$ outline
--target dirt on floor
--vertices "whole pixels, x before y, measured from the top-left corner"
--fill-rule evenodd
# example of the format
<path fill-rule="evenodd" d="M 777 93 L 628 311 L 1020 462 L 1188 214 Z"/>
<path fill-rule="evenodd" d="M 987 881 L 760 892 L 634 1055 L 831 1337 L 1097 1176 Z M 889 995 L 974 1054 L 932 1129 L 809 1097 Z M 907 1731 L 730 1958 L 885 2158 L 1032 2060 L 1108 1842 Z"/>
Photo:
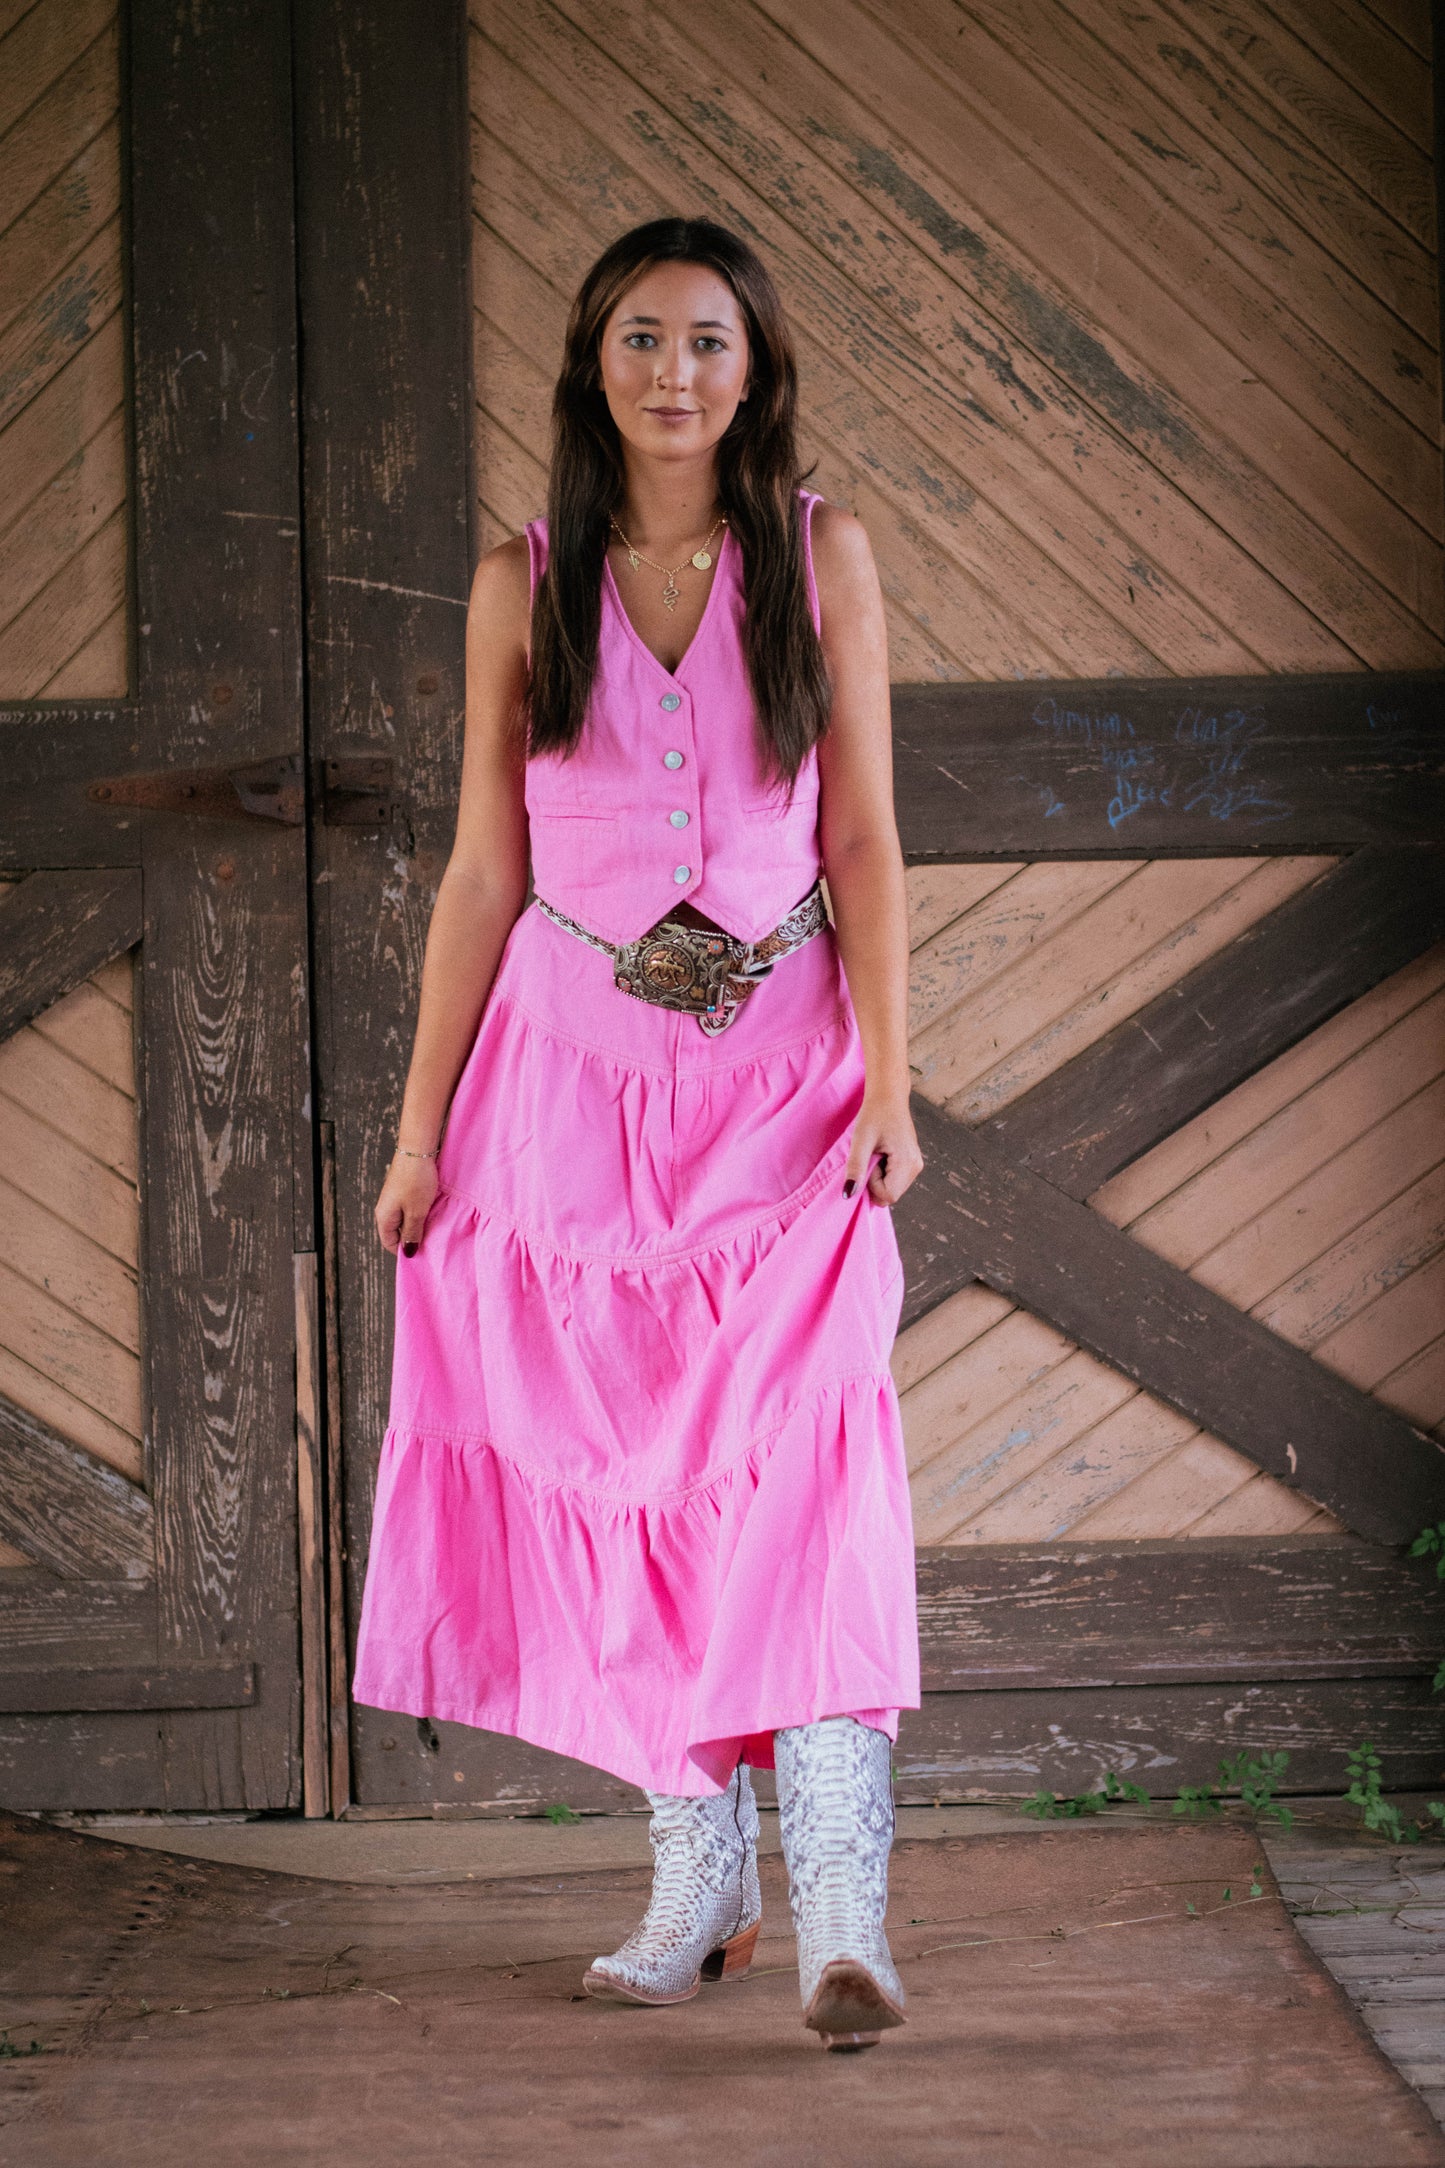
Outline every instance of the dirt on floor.
<path fill-rule="evenodd" d="M 860 2057 L 829 2056 L 802 2027 L 781 1862 L 764 1859 L 764 1931 L 752 1973 L 672 2010 L 610 2008 L 580 1994 L 589 1959 L 621 1942 L 645 1904 L 649 1876 L 640 1869 L 402 1888 L 321 1882 L 159 1854 L 0 1816 L 0 2165 L 12 2168 L 427 2168 L 476 2163 L 628 2163 L 630 2168 L 787 2168 L 811 2162 L 873 2168 L 1050 2168 L 1072 2162 L 1141 2168 L 1445 2168 L 1445 2138 L 1292 1925 L 1257 1838 L 1244 1829 L 1194 1826 L 1072 1827 L 899 1844 L 894 1853 L 889 1934 L 911 1999 L 909 2024 Z"/>

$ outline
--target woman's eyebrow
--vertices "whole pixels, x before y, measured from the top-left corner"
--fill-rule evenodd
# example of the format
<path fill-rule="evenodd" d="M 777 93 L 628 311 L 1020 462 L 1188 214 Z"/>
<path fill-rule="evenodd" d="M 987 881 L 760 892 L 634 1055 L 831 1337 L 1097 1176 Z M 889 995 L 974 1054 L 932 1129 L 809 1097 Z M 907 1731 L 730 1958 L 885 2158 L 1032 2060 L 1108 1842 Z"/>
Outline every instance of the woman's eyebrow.
<path fill-rule="evenodd" d="M 733 331 L 736 327 L 722 320 L 709 319 L 694 321 L 690 328 L 695 330 L 704 329 L 715 329 L 727 331 Z M 662 320 L 656 316 L 644 315 L 630 315 L 626 318 L 619 320 L 621 324 L 660 325 Z"/>

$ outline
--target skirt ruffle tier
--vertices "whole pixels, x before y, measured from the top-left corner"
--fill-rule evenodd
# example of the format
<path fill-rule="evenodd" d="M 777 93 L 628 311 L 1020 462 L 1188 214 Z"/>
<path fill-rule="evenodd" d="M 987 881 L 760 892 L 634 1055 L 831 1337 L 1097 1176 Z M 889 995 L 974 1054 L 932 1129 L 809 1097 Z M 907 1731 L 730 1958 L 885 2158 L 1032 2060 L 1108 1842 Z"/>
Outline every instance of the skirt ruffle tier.
<path fill-rule="evenodd" d="M 891 1214 L 862 1188 L 845 1200 L 842 1174 L 864 1083 L 861 1049 L 831 929 L 781 960 L 721 1036 L 615 990 L 607 960 L 532 908 L 515 923 L 455 1096 L 438 1162 L 439 1192 L 416 1255 L 397 1258 L 395 1350 L 354 1681 L 359 1702 L 514 1735 L 655 1791 L 694 1795 L 720 1790 L 739 1757 L 769 1768 L 774 1729 L 852 1712 L 896 1735 L 896 1712 L 919 1701 L 913 1542 L 897 1396 L 888 1366 L 904 1285 Z"/>

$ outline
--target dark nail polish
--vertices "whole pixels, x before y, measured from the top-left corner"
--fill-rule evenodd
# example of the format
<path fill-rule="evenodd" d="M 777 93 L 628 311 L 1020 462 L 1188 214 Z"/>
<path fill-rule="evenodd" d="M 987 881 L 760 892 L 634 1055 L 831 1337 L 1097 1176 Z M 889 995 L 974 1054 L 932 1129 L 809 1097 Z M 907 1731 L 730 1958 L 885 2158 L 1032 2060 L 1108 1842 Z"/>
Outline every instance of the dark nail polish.
<path fill-rule="evenodd" d="M 854 1178 L 850 1178 L 844 1182 L 844 1196 L 850 1199 L 853 1194 L 856 1187 L 856 1182 Z"/>
<path fill-rule="evenodd" d="M 418 1247 L 417 1242 L 403 1243 L 403 1250 L 405 1255 L 409 1257 L 415 1255 Z"/>

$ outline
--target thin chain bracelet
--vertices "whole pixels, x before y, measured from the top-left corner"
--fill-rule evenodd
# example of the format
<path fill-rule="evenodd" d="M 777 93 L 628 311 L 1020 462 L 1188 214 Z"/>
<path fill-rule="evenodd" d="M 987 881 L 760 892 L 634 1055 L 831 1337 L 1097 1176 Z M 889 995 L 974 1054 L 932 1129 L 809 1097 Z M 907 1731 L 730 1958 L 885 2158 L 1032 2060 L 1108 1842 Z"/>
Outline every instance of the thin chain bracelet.
<path fill-rule="evenodd" d="M 411 1156 L 434 1160 L 439 1156 L 439 1146 L 436 1150 L 428 1151 L 420 1151 L 415 1149 L 397 1146 L 394 1152 L 393 1160 L 398 1156 Z"/>

